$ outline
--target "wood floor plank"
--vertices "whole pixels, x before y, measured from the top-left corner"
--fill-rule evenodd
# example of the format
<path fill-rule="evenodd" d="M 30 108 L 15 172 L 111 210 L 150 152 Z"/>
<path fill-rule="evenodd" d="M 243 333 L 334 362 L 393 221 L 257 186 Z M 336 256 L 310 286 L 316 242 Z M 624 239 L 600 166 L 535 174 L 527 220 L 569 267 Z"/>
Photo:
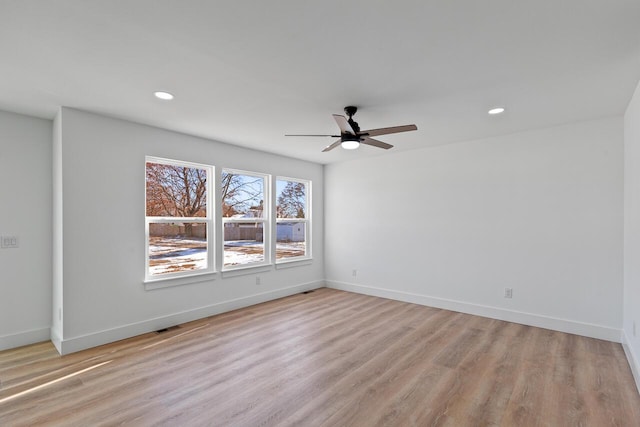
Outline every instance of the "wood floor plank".
<path fill-rule="evenodd" d="M 420 315 L 419 310 L 408 304 L 400 306 L 388 300 L 385 308 L 366 314 L 367 323 L 340 335 L 340 351 L 335 353 L 335 348 L 327 345 L 309 347 L 301 356 L 311 362 L 303 364 L 295 363 L 298 359 L 298 354 L 273 359 L 269 370 L 262 370 L 261 376 L 246 378 L 248 385 L 257 383 L 264 384 L 266 396 L 275 396 L 289 408 L 295 408 L 303 404 L 312 395 L 327 388 L 328 385 L 338 383 L 346 373 L 353 371 L 373 357 L 378 349 L 392 346 L 408 329 L 391 328 L 384 323 L 414 318 Z M 264 416 L 262 409 L 272 405 L 260 394 L 256 394 L 248 387 L 242 392 L 243 400 L 242 410 L 227 410 L 216 413 L 216 417 L 225 425 L 240 422 L 244 425 L 256 425 L 257 419 Z M 333 341 L 334 332 L 324 338 Z M 321 416 L 321 413 L 308 416 Z M 274 375 L 278 380 L 274 381 Z M 277 421 L 277 417 L 272 420 Z"/>
<path fill-rule="evenodd" d="M 328 289 L 313 291 L 180 325 L 161 333 L 152 333 L 61 357 L 49 342 L 0 352 L 0 426 L 101 426 L 124 425 L 145 426 L 450 426 L 640 426 L 640 399 L 622 348 L 619 344 L 406 303 Z"/>

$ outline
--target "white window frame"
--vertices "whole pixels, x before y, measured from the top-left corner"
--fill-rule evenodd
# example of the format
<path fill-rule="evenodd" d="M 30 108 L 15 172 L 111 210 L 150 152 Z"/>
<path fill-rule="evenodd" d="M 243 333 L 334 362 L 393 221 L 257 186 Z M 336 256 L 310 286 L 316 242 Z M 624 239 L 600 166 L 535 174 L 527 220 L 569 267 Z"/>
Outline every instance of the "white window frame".
<path fill-rule="evenodd" d="M 275 176 L 275 188 L 277 188 L 277 182 L 282 181 L 295 182 L 304 184 L 306 189 L 305 192 L 305 218 L 277 218 L 277 194 L 274 194 L 274 209 L 276 221 L 276 226 L 274 242 L 274 256 L 276 264 L 283 264 L 312 259 L 311 246 L 311 205 L 312 199 L 311 195 L 312 187 L 312 182 L 308 180 L 296 178 L 280 176 Z M 293 219 L 296 222 L 304 222 L 305 226 L 305 255 L 301 256 L 277 259 L 277 224 L 282 223 L 291 222 Z"/>
<path fill-rule="evenodd" d="M 156 287 L 162 287 L 197 282 L 201 280 L 178 280 L 188 278 L 200 278 L 200 276 L 212 274 L 216 272 L 215 265 L 215 247 L 214 240 L 216 229 L 215 225 L 213 185 L 215 166 L 191 162 L 150 156 L 146 156 L 144 165 L 145 171 L 145 195 L 144 199 L 145 219 L 145 278 L 144 283 L 147 284 L 173 282 L 170 284 Z M 146 167 L 147 163 L 153 163 L 201 169 L 205 170 L 207 175 L 206 190 L 207 195 L 206 206 L 206 217 L 172 217 L 146 216 L 147 199 L 146 176 Z M 207 237 L 206 241 L 207 245 L 207 267 L 204 269 L 192 270 L 180 272 L 151 275 L 149 267 L 149 251 L 150 223 L 175 223 L 177 222 L 205 223 L 207 228 L 206 233 Z M 153 286 L 146 289 L 153 289 Z"/>
<path fill-rule="evenodd" d="M 220 201 L 221 206 L 220 211 L 222 234 L 220 240 L 220 250 L 222 255 L 221 270 L 224 272 L 262 267 L 271 265 L 271 202 L 271 182 L 272 176 L 268 174 L 231 168 L 221 168 L 220 175 L 220 183 L 222 180 L 222 174 L 226 172 L 234 174 L 254 177 L 263 179 L 263 203 L 262 218 L 232 218 L 222 216 L 222 205 L 224 201 L 221 194 Z M 224 228 L 226 224 L 241 223 L 249 223 L 262 223 L 263 235 L 263 261 L 234 265 L 225 265 L 224 259 L 225 255 L 225 243 Z M 222 192 L 221 187 L 217 191 Z"/>

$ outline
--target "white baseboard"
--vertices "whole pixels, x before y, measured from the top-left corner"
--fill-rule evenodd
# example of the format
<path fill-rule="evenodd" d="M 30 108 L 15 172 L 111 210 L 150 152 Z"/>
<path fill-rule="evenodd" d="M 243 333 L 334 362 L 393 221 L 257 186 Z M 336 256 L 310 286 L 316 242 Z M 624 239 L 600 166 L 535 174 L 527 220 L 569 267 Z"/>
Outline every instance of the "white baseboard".
<path fill-rule="evenodd" d="M 630 344 L 631 341 L 623 329 L 622 338 L 622 345 L 630 367 L 639 393 L 640 393 L 640 360 L 634 352 L 633 348 Z"/>
<path fill-rule="evenodd" d="M 527 325 L 584 336 L 621 343 L 621 330 L 604 326 L 545 316 L 493 307 L 452 300 L 380 288 L 350 283 L 326 280 L 326 286 L 331 288 L 390 299 L 444 309 Z"/>
<path fill-rule="evenodd" d="M 122 326 L 85 335 L 69 338 L 65 338 L 54 344 L 61 354 L 67 354 L 128 338 L 161 329 L 249 306 L 299 293 L 305 291 L 325 287 L 325 281 L 315 281 L 298 285 L 222 302 L 199 308 Z M 51 336 L 52 342 L 55 337 Z"/>
<path fill-rule="evenodd" d="M 62 339 L 54 328 L 51 328 L 51 330 L 50 339 L 54 346 L 58 352 L 58 353 L 62 354 Z"/>
<path fill-rule="evenodd" d="M 0 336 L 0 351 L 46 341 L 50 340 L 50 328 L 41 328 L 4 336 Z"/>

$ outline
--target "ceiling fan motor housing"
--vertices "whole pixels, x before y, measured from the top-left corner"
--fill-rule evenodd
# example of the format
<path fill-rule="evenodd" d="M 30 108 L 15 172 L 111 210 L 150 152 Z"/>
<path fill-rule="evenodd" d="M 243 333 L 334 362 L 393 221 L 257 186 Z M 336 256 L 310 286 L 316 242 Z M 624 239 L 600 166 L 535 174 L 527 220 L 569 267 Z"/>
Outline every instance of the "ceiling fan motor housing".
<path fill-rule="evenodd" d="M 357 107 L 353 106 L 346 106 L 344 109 L 345 114 L 349 117 L 354 116 L 357 111 Z"/>

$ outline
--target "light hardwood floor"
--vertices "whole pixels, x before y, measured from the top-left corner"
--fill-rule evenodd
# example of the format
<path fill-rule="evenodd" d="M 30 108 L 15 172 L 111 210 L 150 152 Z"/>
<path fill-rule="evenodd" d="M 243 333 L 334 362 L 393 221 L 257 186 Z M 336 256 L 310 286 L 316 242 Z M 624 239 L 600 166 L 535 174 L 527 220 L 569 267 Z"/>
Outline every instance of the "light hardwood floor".
<path fill-rule="evenodd" d="M 49 342 L 0 353 L 0 426 L 68 425 L 73 426 L 117 425 L 216 426 L 496 426 L 640 426 L 640 399 L 622 349 L 619 344 L 411 304 L 328 289 L 321 289 L 185 324 L 162 333 L 151 333 L 60 358 Z"/>

